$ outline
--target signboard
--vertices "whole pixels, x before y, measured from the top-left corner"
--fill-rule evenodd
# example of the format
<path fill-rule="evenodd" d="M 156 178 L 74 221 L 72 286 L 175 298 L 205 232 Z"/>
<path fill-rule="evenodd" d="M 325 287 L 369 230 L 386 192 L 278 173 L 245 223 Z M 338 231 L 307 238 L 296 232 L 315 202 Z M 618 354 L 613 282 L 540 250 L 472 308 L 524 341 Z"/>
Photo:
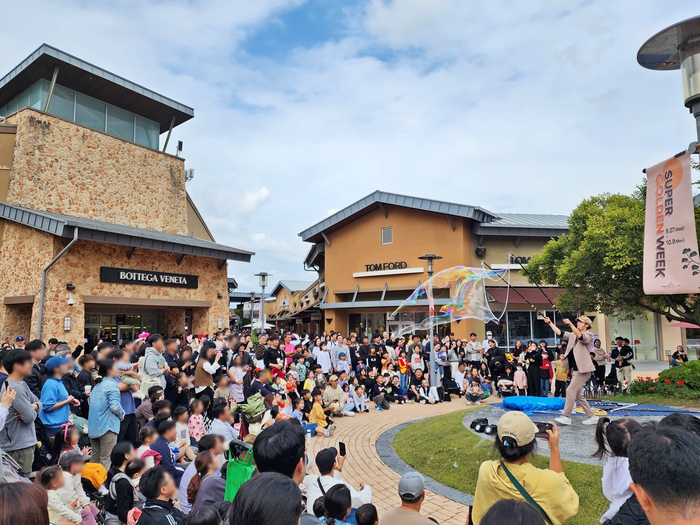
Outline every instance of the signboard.
<path fill-rule="evenodd" d="M 391 270 L 404 269 L 408 267 L 406 262 L 400 261 L 402 262 L 389 262 L 370 264 L 365 265 L 366 271 L 371 272 Z"/>
<path fill-rule="evenodd" d="M 687 151 L 682 155 L 668 159 L 646 170 L 647 185 L 643 265 L 643 286 L 645 294 L 654 295 L 697 293 L 700 289 L 700 259 L 695 225 L 693 195 L 691 183 L 690 155 Z"/>
<path fill-rule="evenodd" d="M 100 267 L 100 278 L 101 282 L 145 285 L 187 288 L 198 288 L 198 276 L 141 270 L 128 269 L 108 267 Z"/>

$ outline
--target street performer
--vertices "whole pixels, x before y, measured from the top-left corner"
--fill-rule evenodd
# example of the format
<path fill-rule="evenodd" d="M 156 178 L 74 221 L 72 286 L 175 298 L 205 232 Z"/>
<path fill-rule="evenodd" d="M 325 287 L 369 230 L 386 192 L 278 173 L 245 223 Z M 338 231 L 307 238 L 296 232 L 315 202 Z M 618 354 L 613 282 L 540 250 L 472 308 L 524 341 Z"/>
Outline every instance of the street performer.
<path fill-rule="evenodd" d="M 599 419 L 592 410 L 583 393 L 584 386 L 596 369 L 590 357 L 590 350 L 592 346 L 593 336 L 589 331 L 593 322 L 585 315 L 576 318 L 576 326 L 568 319 L 564 317 L 563 322 L 571 328 L 571 333 L 564 333 L 546 316 L 543 321 L 551 328 L 554 333 L 567 341 L 567 349 L 563 359 L 565 368 L 572 372 L 571 382 L 567 389 L 565 406 L 561 416 L 555 419 L 561 425 L 572 425 L 571 415 L 577 400 L 587 417 L 582 423 L 586 425 L 596 425 Z"/>

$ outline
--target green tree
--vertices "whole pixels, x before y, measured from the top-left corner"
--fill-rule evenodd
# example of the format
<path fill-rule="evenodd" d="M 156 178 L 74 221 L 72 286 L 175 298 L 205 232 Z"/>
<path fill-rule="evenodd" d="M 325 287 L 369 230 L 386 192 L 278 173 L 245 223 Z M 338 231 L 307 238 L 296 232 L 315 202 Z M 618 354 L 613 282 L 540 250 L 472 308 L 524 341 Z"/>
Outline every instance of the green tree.
<path fill-rule="evenodd" d="M 569 219 L 570 234 L 548 241 L 540 254 L 535 255 L 527 266 L 526 275 L 531 282 L 544 283 L 562 287 L 567 290 L 558 298 L 557 308 L 562 311 L 597 311 L 623 319 L 631 319 L 643 316 L 650 312 L 661 314 L 670 320 L 700 324 L 700 295 L 644 295 L 642 283 L 642 274 L 646 188 L 644 183 L 630 196 L 615 194 L 604 194 L 584 200 L 572 213 Z M 695 207 L 696 226 L 700 232 L 700 211 Z"/>

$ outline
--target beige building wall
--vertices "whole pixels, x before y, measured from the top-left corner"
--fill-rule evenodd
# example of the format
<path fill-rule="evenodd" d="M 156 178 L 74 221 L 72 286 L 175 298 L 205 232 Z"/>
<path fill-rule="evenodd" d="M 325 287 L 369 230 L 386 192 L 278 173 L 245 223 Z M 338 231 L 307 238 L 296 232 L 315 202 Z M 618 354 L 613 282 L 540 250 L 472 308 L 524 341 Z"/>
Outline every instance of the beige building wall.
<path fill-rule="evenodd" d="M 8 122 L 17 126 L 16 138 L 7 201 L 20 206 L 120 224 L 185 235 L 189 235 L 184 170 L 184 160 L 110 136 L 32 109 L 27 108 L 8 118 Z"/>
<path fill-rule="evenodd" d="M 192 332 L 211 333 L 216 330 L 218 319 L 222 319 L 225 327 L 229 321 L 226 265 L 219 270 L 219 260 L 209 258 L 185 256 L 187 263 L 177 264 L 178 254 L 138 249 L 127 259 L 127 247 L 78 240 L 48 273 L 47 281 L 42 338 L 57 337 L 74 346 L 82 343 L 86 305 L 84 299 L 89 295 L 93 304 L 102 301 L 94 297 L 121 298 L 123 303 L 145 306 L 144 300 L 165 301 L 169 300 L 193 302 L 197 305 L 210 303 L 211 307 L 194 308 Z M 0 296 L 34 295 L 30 333 L 20 334 L 26 337 L 36 337 L 38 326 L 38 312 L 42 270 L 69 241 L 8 221 L 5 225 L 5 238 L 0 253 L 0 275 L 4 276 L 0 290 Z M 100 282 L 100 266 L 198 275 L 200 286 L 196 289 Z M 167 314 L 161 316 L 161 331 L 184 330 L 184 306 L 165 309 Z M 19 334 L 14 333 L 19 320 L 0 326 L 0 340 L 7 340 Z M 3 304 L 1 319 L 17 319 L 21 309 Z M 72 330 L 64 331 L 64 317 L 72 317 Z M 69 306 L 66 295 L 70 293 L 75 302 Z M 69 282 L 77 288 L 70 292 L 65 288 Z"/>

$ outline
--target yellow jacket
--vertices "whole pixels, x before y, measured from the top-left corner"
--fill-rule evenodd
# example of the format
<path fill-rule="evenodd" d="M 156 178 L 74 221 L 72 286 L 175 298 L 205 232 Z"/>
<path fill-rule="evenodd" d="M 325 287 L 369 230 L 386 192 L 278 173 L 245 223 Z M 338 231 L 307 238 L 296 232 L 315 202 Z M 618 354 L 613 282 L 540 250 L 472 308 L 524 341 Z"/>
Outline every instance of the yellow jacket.
<path fill-rule="evenodd" d="M 321 404 L 314 402 L 311 410 L 309 414 L 309 421 L 312 425 L 314 423 L 323 428 L 326 428 L 327 424 L 326 417 Z"/>
<path fill-rule="evenodd" d="M 521 465 L 506 463 L 506 466 L 523 487 L 547 514 L 553 525 L 560 525 L 578 513 L 579 505 L 579 497 L 564 474 L 548 470 L 538 469 L 528 462 Z M 484 515 L 496 502 L 506 499 L 525 500 L 513 485 L 498 460 L 483 462 L 480 468 L 474 499 L 473 514 L 474 525 L 479 525 Z"/>
<path fill-rule="evenodd" d="M 555 363 L 555 380 L 562 382 L 566 382 L 568 377 L 568 372 L 562 360 L 558 359 Z"/>

